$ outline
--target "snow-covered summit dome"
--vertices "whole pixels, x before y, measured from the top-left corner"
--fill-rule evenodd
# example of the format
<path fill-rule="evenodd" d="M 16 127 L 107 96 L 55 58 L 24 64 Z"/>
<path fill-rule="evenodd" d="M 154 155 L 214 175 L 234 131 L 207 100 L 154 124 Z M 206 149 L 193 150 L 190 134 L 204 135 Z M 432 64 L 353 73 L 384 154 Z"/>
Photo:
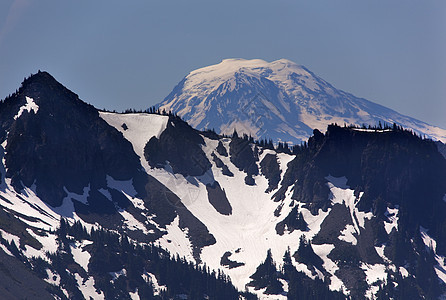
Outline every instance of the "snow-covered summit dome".
<path fill-rule="evenodd" d="M 197 69 L 189 73 L 159 105 L 160 108 L 177 113 L 194 127 L 201 130 L 214 128 L 219 133 L 231 134 L 235 128 L 238 132 L 250 134 L 257 138 L 270 138 L 276 141 L 288 141 L 292 143 L 299 143 L 306 140 L 315 128 L 324 131 L 330 123 L 363 125 L 361 124 L 396 123 L 432 138 L 446 141 L 446 130 L 438 128 L 400 114 L 390 109 L 337 89 L 305 67 L 294 62 L 284 58 L 270 62 L 260 59 L 228 58 L 217 64 Z"/>

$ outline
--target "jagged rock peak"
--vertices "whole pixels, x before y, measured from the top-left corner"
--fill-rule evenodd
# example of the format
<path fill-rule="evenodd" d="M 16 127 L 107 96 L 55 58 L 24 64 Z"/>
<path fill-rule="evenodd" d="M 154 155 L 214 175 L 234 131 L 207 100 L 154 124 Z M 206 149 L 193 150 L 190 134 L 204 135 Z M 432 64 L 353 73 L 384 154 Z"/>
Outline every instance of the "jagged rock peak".
<path fill-rule="evenodd" d="M 48 72 L 39 70 L 38 72 L 24 79 L 17 93 L 13 94 L 11 98 L 17 98 L 21 102 L 26 103 L 25 97 L 29 97 L 40 106 L 43 101 L 52 105 L 56 104 L 60 105 L 68 101 L 74 104 L 88 104 L 81 100 L 80 100 L 78 95 L 67 88 L 57 80 Z"/>

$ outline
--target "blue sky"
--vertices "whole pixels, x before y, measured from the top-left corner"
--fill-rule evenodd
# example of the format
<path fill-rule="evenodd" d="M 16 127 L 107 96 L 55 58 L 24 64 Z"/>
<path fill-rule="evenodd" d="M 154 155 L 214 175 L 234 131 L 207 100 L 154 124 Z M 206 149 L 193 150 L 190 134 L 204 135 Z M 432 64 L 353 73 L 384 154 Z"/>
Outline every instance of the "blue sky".
<path fill-rule="evenodd" d="M 17 89 L 24 77 L 41 69 L 49 72 L 83 99 L 99 108 L 122 110 L 126 108 L 145 108 L 161 101 L 185 75 L 194 69 L 219 62 L 224 58 L 239 57 L 248 59 L 259 58 L 269 61 L 286 58 L 303 65 L 338 88 L 383 105 L 432 124 L 446 128 L 446 1 L 420 0 L 383 0 L 365 1 L 351 0 L 299 1 L 272 0 L 182 1 L 152 1 L 148 0 L 112 1 L 3 0 L 0 4 L 0 99 Z"/>

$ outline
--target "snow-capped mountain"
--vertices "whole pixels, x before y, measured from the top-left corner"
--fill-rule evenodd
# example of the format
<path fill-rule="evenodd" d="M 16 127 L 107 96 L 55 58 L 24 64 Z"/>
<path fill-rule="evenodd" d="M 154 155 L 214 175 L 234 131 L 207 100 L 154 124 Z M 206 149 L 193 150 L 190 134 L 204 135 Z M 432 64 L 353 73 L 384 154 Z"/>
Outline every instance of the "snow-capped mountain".
<path fill-rule="evenodd" d="M 104 299 L 281 299 L 424 299 L 434 299 L 446 294 L 446 158 L 440 153 L 445 145 L 421 138 L 398 126 L 368 129 L 330 125 L 325 133 L 315 130 L 306 145 L 279 149 L 270 144 L 239 136 L 223 137 L 210 131 L 198 131 L 176 116 L 153 113 L 136 113 L 122 114 L 100 111 L 82 101 L 45 72 L 40 72 L 24 81 L 17 93 L 0 102 L 0 258 L 9 261 L 1 264 L 0 275 L 7 298 Z M 29 285 L 20 280 L 28 277 Z"/>
<path fill-rule="evenodd" d="M 251 134 L 254 138 L 263 138 L 299 144 L 311 135 L 314 128 L 324 132 L 329 124 L 336 123 L 340 125 L 347 124 L 363 125 L 364 124 L 373 126 L 379 123 L 397 124 L 412 129 L 419 134 L 438 140 L 446 141 L 446 130 L 425 123 L 410 117 L 405 116 L 385 107 L 337 89 L 304 67 L 286 59 L 281 59 L 270 63 L 259 59 L 248 60 L 242 59 L 225 59 L 221 63 L 195 70 L 188 74 L 159 105 L 160 108 L 176 113 L 198 130 L 213 129 L 220 134 L 232 134 L 234 129 L 241 133 Z"/>

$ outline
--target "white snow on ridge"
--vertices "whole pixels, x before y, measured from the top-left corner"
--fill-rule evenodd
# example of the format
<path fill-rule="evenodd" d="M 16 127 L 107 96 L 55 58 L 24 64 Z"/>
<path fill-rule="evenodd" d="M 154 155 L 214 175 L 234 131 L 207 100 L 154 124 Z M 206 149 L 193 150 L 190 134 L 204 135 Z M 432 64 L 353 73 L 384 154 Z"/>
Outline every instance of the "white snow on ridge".
<path fill-rule="evenodd" d="M 83 295 L 85 299 L 90 299 L 90 297 L 93 299 L 104 299 L 104 293 L 102 292 L 97 292 L 95 287 L 94 286 L 95 282 L 93 277 L 91 276 L 86 280 L 85 280 L 77 273 L 75 273 L 75 278 L 78 284 L 79 288 Z"/>
<path fill-rule="evenodd" d="M 119 212 L 122 216 L 124 219 L 124 223 L 126 227 L 130 230 L 134 231 L 136 230 L 140 230 L 145 234 L 149 234 L 149 229 L 148 231 L 144 224 L 137 220 L 133 215 L 128 212 L 124 210 L 119 210 Z"/>
<path fill-rule="evenodd" d="M 402 267 L 399 267 L 399 271 L 403 278 L 405 278 L 409 276 L 409 273 L 406 268 Z"/>
<path fill-rule="evenodd" d="M 151 273 L 147 272 L 143 275 L 146 282 L 149 282 L 149 278 L 150 278 L 150 282 L 152 283 L 154 291 L 154 295 L 156 296 L 160 294 L 160 292 L 164 291 L 168 288 L 166 286 L 162 285 L 159 284 L 157 279 L 155 275 Z"/>
<path fill-rule="evenodd" d="M 352 234 L 356 233 L 355 228 L 353 225 L 349 224 L 347 224 L 345 228 L 340 232 L 341 234 L 338 238 L 338 239 L 353 244 L 351 245 L 355 245 L 357 244 L 357 240 L 355 236 Z"/>
<path fill-rule="evenodd" d="M 135 292 L 129 292 L 130 299 L 135 300 L 140 300 L 138 292 L 138 290 L 137 288 Z"/>
<path fill-rule="evenodd" d="M 60 278 L 59 274 L 56 273 L 51 271 L 50 269 L 46 269 L 46 270 L 48 277 L 49 278 L 43 279 L 48 283 L 57 286 L 61 285 L 60 284 Z"/>
<path fill-rule="evenodd" d="M 56 252 L 58 248 L 57 235 L 52 233 L 46 232 L 46 236 L 42 236 L 34 233 L 30 228 L 25 229 L 28 233 L 42 244 L 42 249 L 38 251 L 42 254 L 37 256 L 39 256 L 45 259 L 47 259 L 45 253 L 47 252 L 51 253 L 55 253 Z"/>
<path fill-rule="evenodd" d="M 91 256 L 87 251 L 83 249 L 83 247 L 92 243 L 93 242 L 85 240 L 81 242 L 77 241 L 74 245 L 70 245 L 71 251 L 72 252 L 74 261 L 80 265 L 87 273 L 88 271 L 88 266 Z"/>
<path fill-rule="evenodd" d="M 436 273 L 439 279 L 445 283 L 446 283 L 446 258 L 437 254 L 436 253 L 436 241 L 427 234 L 428 231 L 429 230 L 420 226 L 420 233 L 425 246 L 433 251 L 435 259 L 436 260 L 438 264 L 434 267 Z"/>
<path fill-rule="evenodd" d="M 57 207 L 52 207 L 40 199 L 36 194 L 36 187 L 34 183 L 30 188 L 26 187 L 18 194 L 11 185 L 11 179 L 5 177 L 1 167 L 4 169 L 4 158 L 1 158 L 0 170 L 2 178 L 4 178 L 0 192 L 0 204 L 4 207 L 12 212 L 17 212 L 31 218 L 23 218 L 19 216 L 17 218 L 21 221 L 35 228 L 41 229 L 45 232 L 44 235 L 35 233 L 29 227 L 27 231 L 31 236 L 41 243 L 42 247 L 40 250 L 35 249 L 26 244 L 24 254 L 29 258 L 33 256 L 40 257 L 47 261 L 46 252 L 53 253 L 57 251 L 58 245 L 56 240 L 57 236 L 49 231 L 55 230 L 59 225 L 61 217 L 66 217 L 73 221 L 79 221 L 88 229 L 96 225 L 86 223 L 75 214 L 72 199 L 78 200 L 86 204 L 89 191 L 89 186 L 85 187 L 81 195 L 69 192 L 65 189 L 67 196 L 63 201 L 61 206 Z M 0 231 L 6 240 L 11 241 L 13 239 L 17 246 L 21 245 L 19 237 Z"/>
<path fill-rule="evenodd" d="M 20 108 L 18 112 L 14 117 L 14 120 L 17 120 L 22 114 L 25 110 L 29 112 L 31 112 L 31 109 L 36 115 L 37 111 L 38 113 L 39 107 L 34 101 L 33 99 L 27 96 L 25 97 L 27 102 L 27 103 L 21 107 Z"/>
<path fill-rule="evenodd" d="M 323 266 L 327 271 L 327 272 L 331 274 L 330 281 L 331 281 L 329 286 L 330 290 L 339 291 L 343 292 L 347 296 L 350 292 L 346 288 L 344 284 L 335 274 L 335 273 L 339 268 L 328 256 L 333 249 L 334 249 L 334 245 L 330 244 L 326 244 L 320 245 L 313 244 L 312 246 L 314 251 L 323 261 Z"/>
<path fill-rule="evenodd" d="M 420 226 L 420 233 L 424 243 L 427 248 L 431 249 L 435 254 L 436 250 L 436 241 L 427 234 L 428 229 L 424 228 L 425 227 Z"/>
<path fill-rule="evenodd" d="M 10 184 L 11 179 L 5 177 L 4 187 L 0 191 L 0 204 L 9 210 L 17 212 L 38 220 L 34 221 L 28 219 L 17 217 L 23 222 L 29 225 L 47 231 L 55 230 L 59 225 L 61 217 L 65 217 L 75 221 L 80 221 L 84 227 L 88 230 L 95 226 L 84 221 L 75 214 L 72 199 L 87 203 L 87 199 L 89 191 L 89 186 L 85 187 L 82 194 L 71 193 L 65 189 L 67 193 L 67 197 L 63 199 L 62 205 L 58 207 L 52 207 L 48 204 L 42 201 L 36 194 L 36 188 L 34 184 L 30 188 L 26 187 L 23 189 L 21 194 L 18 194 Z M 40 241 L 46 250 L 50 251 L 54 250 L 54 236 L 50 235 L 46 237 L 35 235 L 30 232 L 36 239 Z"/>
<path fill-rule="evenodd" d="M 390 129 L 375 129 L 359 128 L 352 128 L 352 130 L 357 131 L 365 132 L 382 133 L 387 132 L 391 132 L 394 130 Z"/>
<path fill-rule="evenodd" d="M 159 243 L 159 245 L 173 254 L 177 253 L 180 257 L 184 257 L 186 259 L 190 261 L 195 262 L 192 252 L 192 246 L 187 234 L 187 230 L 182 230 L 179 226 L 179 217 L 177 216 L 172 223 L 166 226 L 167 234 L 164 235 L 159 239 L 155 242 L 155 244 Z"/>
<path fill-rule="evenodd" d="M 129 295 L 132 300 L 140 300 L 139 293 L 138 295 L 138 290 L 137 288 L 135 292 L 129 292 Z"/>
<path fill-rule="evenodd" d="M 6 254 L 10 256 L 14 256 L 6 247 L 5 245 L 1 244 L 0 245 L 1 250 L 3 250 Z"/>
<path fill-rule="evenodd" d="M 126 276 L 127 274 L 127 270 L 123 268 L 119 271 L 115 272 L 109 272 L 109 273 L 112 277 L 112 281 L 116 280 L 117 279 L 122 275 L 122 276 Z"/>
<path fill-rule="evenodd" d="M 294 155 L 290 155 L 285 153 L 278 153 L 277 155 L 280 169 L 281 171 L 281 175 L 280 182 L 282 181 L 288 166 L 288 163 L 292 161 L 295 157 Z"/>
<path fill-rule="evenodd" d="M 84 204 L 88 204 L 88 199 L 90 191 L 90 183 L 88 186 L 83 188 L 83 194 L 78 194 L 70 192 L 64 186 L 64 190 L 67 195 L 65 199 L 73 199 L 78 201 Z"/>
<path fill-rule="evenodd" d="M 384 222 L 384 226 L 387 233 L 389 235 L 394 228 L 397 232 L 398 230 L 398 219 L 399 208 L 397 204 L 396 207 L 392 209 L 391 208 L 387 208 L 385 214 L 388 220 L 388 222 L 386 221 Z"/>
<path fill-rule="evenodd" d="M 376 264 L 372 265 L 364 263 L 361 264 L 361 269 L 363 269 L 366 275 L 366 279 L 368 286 L 369 284 L 369 288 L 366 292 L 365 296 L 369 299 L 373 299 L 374 296 L 378 291 L 381 285 L 381 284 L 386 283 L 387 275 L 386 270 L 386 266 L 382 264 Z"/>
<path fill-rule="evenodd" d="M 13 240 L 15 244 L 18 248 L 20 245 L 20 238 L 18 236 L 11 234 L 7 232 L 2 229 L 0 229 L 0 234 L 2 237 L 4 239 L 10 243 L 11 243 Z"/>
<path fill-rule="evenodd" d="M 31 217 L 33 217 L 40 221 L 35 222 L 24 218 L 18 218 L 22 221 L 32 226 L 46 230 L 52 229 L 58 227 L 60 216 L 47 204 L 38 198 L 34 192 L 35 186 L 31 188 L 25 188 L 21 194 L 17 194 L 14 189 L 10 185 L 10 179 L 6 177 L 6 187 L 4 190 L 0 190 L 0 195 L 9 201 L 5 201 L 0 197 L 0 204 L 8 209 L 9 209 Z"/>
<path fill-rule="evenodd" d="M 377 253 L 384 261 L 384 262 L 389 263 L 390 263 L 390 261 L 384 254 L 384 250 L 386 245 L 382 245 L 379 247 L 376 246 L 374 247 Z"/>
<path fill-rule="evenodd" d="M 360 193 L 358 199 L 354 194 L 354 190 L 352 190 L 346 185 L 347 181 L 346 177 L 341 177 L 337 178 L 330 175 L 325 178 L 328 180 L 328 186 L 330 189 L 332 196 L 332 203 L 335 204 L 336 203 L 343 204 L 349 208 L 351 216 L 355 230 L 358 235 L 360 234 L 360 227 L 364 228 L 365 223 L 365 219 L 370 219 L 374 216 L 372 212 L 364 213 L 366 212 L 360 212 L 356 206 L 359 202 L 361 198 L 363 193 Z"/>
<path fill-rule="evenodd" d="M 143 167 L 147 169 L 149 168 L 148 164 L 144 158 L 144 148 L 148 141 L 153 137 L 158 138 L 165 129 L 168 121 L 168 116 L 163 116 L 154 114 L 138 113 L 124 114 L 104 112 L 100 112 L 100 117 L 106 121 L 110 125 L 114 127 L 123 134 L 126 139 L 132 143 L 135 153 L 140 157 Z M 122 128 L 124 123 L 127 129 Z"/>
<path fill-rule="evenodd" d="M 138 194 L 137 193 L 133 185 L 133 179 L 128 180 L 124 181 L 116 180 L 112 177 L 108 175 L 106 177 L 107 182 L 107 186 L 116 190 L 122 192 L 127 196 L 134 197 Z"/>

